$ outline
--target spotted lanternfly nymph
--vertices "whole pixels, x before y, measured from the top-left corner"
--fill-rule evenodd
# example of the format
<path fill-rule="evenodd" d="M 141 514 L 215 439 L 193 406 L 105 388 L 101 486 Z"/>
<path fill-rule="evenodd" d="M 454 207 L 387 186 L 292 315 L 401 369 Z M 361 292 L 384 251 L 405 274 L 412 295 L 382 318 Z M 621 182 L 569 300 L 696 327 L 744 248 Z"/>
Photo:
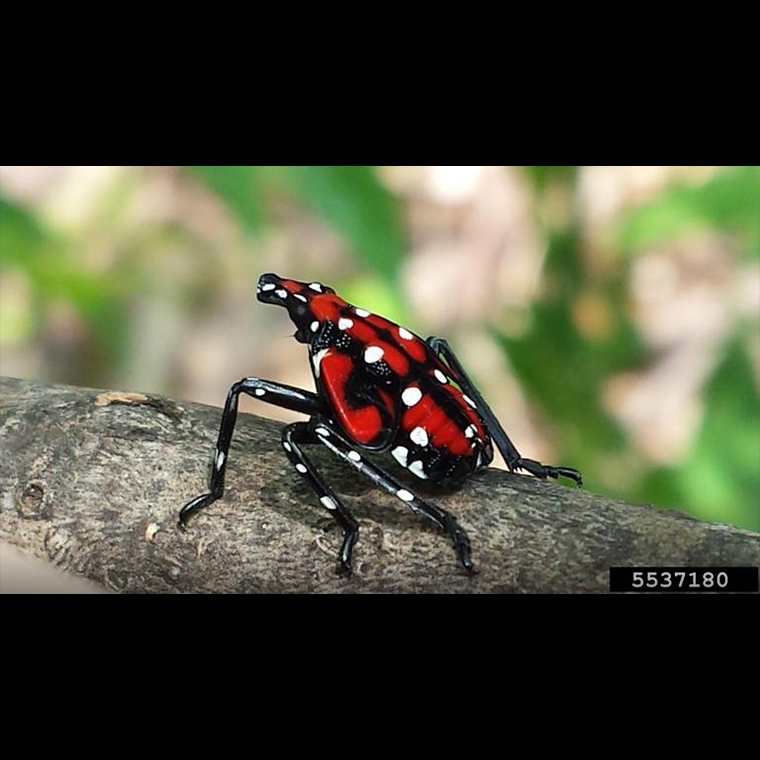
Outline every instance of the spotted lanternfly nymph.
<path fill-rule="evenodd" d="M 296 327 L 295 340 L 308 345 L 316 393 L 256 378 L 245 378 L 231 387 L 225 406 L 214 461 L 209 492 L 189 502 L 180 512 L 180 526 L 184 531 L 190 516 L 222 497 L 230 444 L 237 416 L 239 394 L 244 393 L 271 404 L 308 415 L 310 421 L 291 424 L 283 429 L 282 446 L 293 467 L 314 489 L 322 506 L 332 515 L 345 533 L 339 556 L 341 570 L 350 575 L 353 548 L 358 538 L 359 525 L 303 452 L 303 445 L 321 443 L 363 474 L 451 536 L 463 567 L 473 570 L 469 538 L 451 514 L 422 499 L 366 457 L 366 452 L 387 453 L 419 479 L 456 484 L 492 463 L 494 441 L 511 471 L 523 470 L 538 478 L 569 478 L 582 486 L 582 477 L 576 469 L 548 466 L 521 456 L 445 341 L 434 337 L 423 340 L 405 328 L 346 302 L 328 287 L 318 283 L 303 283 L 270 274 L 261 276 L 257 293 L 260 302 L 286 307 Z"/>

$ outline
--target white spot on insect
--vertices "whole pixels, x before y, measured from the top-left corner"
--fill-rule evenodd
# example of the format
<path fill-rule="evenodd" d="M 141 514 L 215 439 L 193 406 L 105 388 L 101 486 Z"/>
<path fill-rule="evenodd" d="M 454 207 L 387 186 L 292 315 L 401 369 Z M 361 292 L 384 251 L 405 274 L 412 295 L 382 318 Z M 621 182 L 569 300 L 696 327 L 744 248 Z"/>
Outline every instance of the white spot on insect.
<path fill-rule="evenodd" d="M 471 400 L 468 396 L 464 395 L 463 398 L 467 404 L 471 406 L 473 409 L 477 409 L 475 402 Z"/>
<path fill-rule="evenodd" d="M 261 288 L 263 292 L 268 292 L 276 289 L 276 284 L 272 283 L 267 283 Z"/>
<path fill-rule="evenodd" d="M 403 467 L 407 467 L 408 459 L 408 449 L 405 447 L 398 447 L 392 451 L 392 455 Z"/>
<path fill-rule="evenodd" d="M 299 300 L 300 300 L 305 303 L 308 303 L 308 299 L 304 296 L 300 294 L 294 294 L 294 297 Z"/>
<path fill-rule="evenodd" d="M 317 292 L 322 293 L 323 291 L 322 285 L 318 283 L 312 283 L 309 285 L 310 289 L 311 289 Z"/>
<path fill-rule="evenodd" d="M 320 500 L 323 506 L 327 509 L 331 511 L 336 511 L 338 507 L 334 499 L 328 496 L 324 496 Z"/>
<path fill-rule="evenodd" d="M 355 308 L 355 312 L 359 317 L 366 318 L 370 316 L 370 312 L 360 308 Z"/>
<path fill-rule="evenodd" d="M 374 364 L 382 360 L 385 353 L 383 349 L 379 347 L 375 346 L 370 346 L 365 352 L 364 359 L 367 364 Z"/>
<path fill-rule="evenodd" d="M 312 361 L 316 377 L 319 378 L 320 376 L 320 367 L 321 363 L 326 356 L 330 351 L 330 349 L 323 349 L 317 353 L 312 356 Z"/>
<path fill-rule="evenodd" d="M 420 389 L 415 387 L 410 387 L 405 390 L 402 395 L 402 400 L 405 405 L 409 407 L 413 407 L 419 403 L 423 395 Z"/>
<path fill-rule="evenodd" d="M 476 468 L 480 468 L 482 466 L 483 460 L 482 453 L 479 453 L 477 459 Z"/>
<path fill-rule="evenodd" d="M 281 289 L 276 291 L 276 295 L 282 299 L 286 299 L 288 297 L 288 293 L 285 289 Z"/>
<path fill-rule="evenodd" d="M 311 325 L 311 331 L 316 333 L 319 329 L 320 325 L 319 321 L 314 321 Z"/>
<path fill-rule="evenodd" d="M 292 453 L 292 446 L 287 442 L 283 442 L 283 447 L 287 453 Z"/>
<path fill-rule="evenodd" d="M 346 318 L 341 318 L 338 325 L 340 330 L 345 331 L 350 329 L 354 327 L 354 323 L 353 320 Z"/>
<path fill-rule="evenodd" d="M 399 335 L 403 340 L 410 341 L 414 339 L 413 334 L 406 329 L 400 326 L 399 331 Z"/>
<path fill-rule="evenodd" d="M 348 458 L 354 462 L 358 463 L 362 461 L 362 457 L 359 453 L 355 451 L 352 451 L 348 453 Z"/>
<path fill-rule="evenodd" d="M 440 370 L 436 369 L 434 373 L 436 378 L 439 382 L 443 384 L 447 384 L 448 380 L 444 373 Z"/>
<path fill-rule="evenodd" d="M 318 427 L 316 430 L 317 435 L 321 437 L 326 438 L 330 436 L 330 431 L 323 427 Z"/>
<path fill-rule="evenodd" d="M 408 466 L 409 471 L 418 477 L 422 479 L 428 479 L 427 475 L 424 471 L 424 466 L 422 461 L 416 461 Z"/>
<path fill-rule="evenodd" d="M 429 442 L 429 437 L 427 431 L 422 427 L 417 427 L 411 432 L 410 437 L 411 441 L 421 447 L 426 447 Z"/>
<path fill-rule="evenodd" d="M 410 502 L 415 499 L 414 495 L 409 491 L 405 489 L 401 489 L 396 494 L 398 498 L 405 502 Z"/>
<path fill-rule="evenodd" d="M 467 428 L 465 432 L 465 436 L 469 439 L 473 438 L 475 437 L 477 433 L 477 429 L 475 425 L 472 425 Z"/>
<path fill-rule="evenodd" d="M 265 389 L 259 388 L 254 391 L 256 397 L 263 397 L 266 393 Z"/>
<path fill-rule="evenodd" d="M 308 471 L 307 467 L 300 463 L 296 465 L 296 470 L 300 473 L 305 475 Z"/>
<path fill-rule="evenodd" d="M 216 469 L 221 470 L 224 464 L 226 457 L 225 453 L 221 451 L 218 451 L 216 459 Z"/>

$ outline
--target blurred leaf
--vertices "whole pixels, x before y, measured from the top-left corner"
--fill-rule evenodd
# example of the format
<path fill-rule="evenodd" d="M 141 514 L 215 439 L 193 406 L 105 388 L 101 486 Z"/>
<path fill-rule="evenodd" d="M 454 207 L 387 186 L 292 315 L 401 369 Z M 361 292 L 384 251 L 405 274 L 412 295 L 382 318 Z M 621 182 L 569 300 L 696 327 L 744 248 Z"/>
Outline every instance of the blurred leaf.
<path fill-rule="evenodd" d="M 228 204 L 236 216 L 249 231 L 257 232 L 261 227 L 263 222 L 261 175 L 261 166 L 188 166 L 187 169 L 197 176 L 224 201 Z"/>
<path fill-rule="evenodd" d="M 85 319 L 97 329 L 104 313 L 111 309 L 113 294 L 121 283 L 113 278 L 104 278 L 101 274 L 84 271 L 79 261 L 72 257 L 69 243 L 64 239 L 58 239 L 48 231 L 38 218 L 24 208 L 0 199 L 0 262 L 18 266 L 28 275 L 36 290 L 36 300 L 39 306 L 58 298 L 71 301 Z"/>
<path fill-rule="evenodd" d="M 552 182 L 573 183 L 577 175 L 578 166 L 525 166 L 524 168 L 528 176 L 532 181 L 538 190 L 542 190 Z"/>
<path fill-rule="evenodd" d="M 372 268 L 387 279 L 394 279 L 404 252 L 404 239 L 399 212 L 395 198 L 377 178 L 373 166 L 283 166 L 294 187 L 306 203 L 325 218 L 336 230 L 343 234 L 358 256 Z"/>
<path fill-rule="evenodd" d="M 17 263 L 23 266 L 27 266 L 44 253 L 46 247 L 50 240 L 49 236 L 33 215 L 25 209 L 0 198 L 0 263 Z"/>
<path fill-rule="evenodd" d="M 703 518 L 731 523 L 751 530 L 760 531 L 760 402 L 751 364 L 741 343 L 737 341 L 730 345 L 707 390 L 706 407 L 702 428 L 692 454 L 678 471 L 678 478 L 684 497 L 684 503 L 692 506 Z"/>
<path fill-rule="evenodd" d="M 760 171 L 758 166 L 738 166 L 725 169 L 712 180 L 700 186 L 675 186 L 665 191 L 654 200 L 630 211 L 624 217 L 620 234 L 620 244 L 625 249 L 634 250 L 665 241 L 683 233 L 706 228 L 738 233 L 745 237 L 745 253 L 760 258 Z"/>
<path fill-rule="evenodd" d="M 547 289 L 552 299 L 568 301 L 582 289 L 586 277 L 581 260 L 577 230 L 572 227 L 566 230 L 547 232 L 548 242 L 548 253 L 545 268 L 547 279 Z"/>
<path fill-rule="evenodd" d="M 649 503 L 661 509 L 672 509 L 689 513 L 694 512 L 685 500 L 678 479 L 678 470 L 673 467 L 655 467 L 647 472 L 639 484 L 626 495 L 627 500 L 642 503 Z"/>

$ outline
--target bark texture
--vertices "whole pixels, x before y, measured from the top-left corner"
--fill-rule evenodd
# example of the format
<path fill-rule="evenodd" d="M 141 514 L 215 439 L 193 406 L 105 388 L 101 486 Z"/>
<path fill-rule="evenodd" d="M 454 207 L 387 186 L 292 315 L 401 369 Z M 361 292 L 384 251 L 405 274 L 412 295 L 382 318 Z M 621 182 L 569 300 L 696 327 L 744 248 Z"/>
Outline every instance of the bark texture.
<path fill-rule="evenodd" d="M 221 410 L 163 397 L 56 386 L 6 378 L 0 380 L 0 540 L 119 592 L 307 593 L 434 592 L 582 593 L 608 591 L 610 566 L 760 566 L 760 536 L 725 525 L 703 523 L 678 513 L 618 502 L 583 491 L 493 469 L 475 477 L 458 493 L 445 493 L 413 483 L 416 491 L 454 513 L 470 536 L 478 574 L 471 578 L 460 568 L 449 540 L 393 498 L 357 478 L 357 474 L 317 446 L 312 456 L 362 525 L 351 580 L 336 576 L 336 557 L 342 537 L 309 489 L 287 463 L 280 446 L 280 423 L 241 413 L 230 456 L 225 497 L 196 517 L 185 535 L 176 528 L 178 511 L 186 501 L 206 490 Z M 410 477 L 386 457 L 383 463 L 407 483 Z"/>

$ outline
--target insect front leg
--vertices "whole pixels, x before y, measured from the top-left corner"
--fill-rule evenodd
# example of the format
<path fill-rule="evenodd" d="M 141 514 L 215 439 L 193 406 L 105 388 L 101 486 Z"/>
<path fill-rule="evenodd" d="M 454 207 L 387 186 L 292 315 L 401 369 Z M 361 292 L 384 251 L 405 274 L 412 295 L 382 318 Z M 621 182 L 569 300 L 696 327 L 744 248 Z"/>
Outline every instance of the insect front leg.
<path fill-rule="evenodd" d="M 470 541 L 466 532 L 457 522 L 453 515 L 437 506 L 419 498 L 385 471 L 378 467 L 340 435 L 332 426 L 315 418 L 309 425 L 319 441 L 379 486 L 403 502 L 414 511 L 422 515 L 450 536 L 462 564 L 469 573 L 473 571 Z"/>
<path fill-rule="evenodd" d="M 582 474 L 573 468 L 549 466 L 533 460 L 523 458 L 504 430 L 498 419 L 471 380 L 446 340 L 430 336 L 426 342 L 436 354 L 442 358 L 453 372 L 463 392 L 472 400 L 485 423 L 491 436 L 502 454 L 510 470 L 522 469 L 536 477 L 544 479 L 550 477 L 556 479 L 563 477 L 573 480 L 579 486 L 583 485 Z"/>
<path fill-rule="evenodd" d="M 255 378 L 245 378 L 232 386 L 229 392 L 223 414 L 216 448 L 208 493 L 203 494 L 188 502 L 181 510 L 179 516 L 179 527 L 184 531 L 191 516 L 222 497 L 230 445 L 237 418 L 239 395 L 244 393 L 265 402 L 294 411 L 310 415 L 319 414 L 323 409 L 323 403 L 316 394 L 289 386 Z"/>
<path fill-rule="evenodd" d="M 359 525 L 311 463 L 302 450 L 301 445 L 320 443 L 320 440 L 307 423 L 301 422 L 287 426 L 283 431 L 282 444 L 288 458 L 299 474 L 307 480 L 317 495 L 321 504 L 331 515 L 342 529 L 344 534 L 343 542 L 338 558 L 342 574 L 350 576 L 352 570 L 352 559 L 353 549 L 359 537 Z"/>

